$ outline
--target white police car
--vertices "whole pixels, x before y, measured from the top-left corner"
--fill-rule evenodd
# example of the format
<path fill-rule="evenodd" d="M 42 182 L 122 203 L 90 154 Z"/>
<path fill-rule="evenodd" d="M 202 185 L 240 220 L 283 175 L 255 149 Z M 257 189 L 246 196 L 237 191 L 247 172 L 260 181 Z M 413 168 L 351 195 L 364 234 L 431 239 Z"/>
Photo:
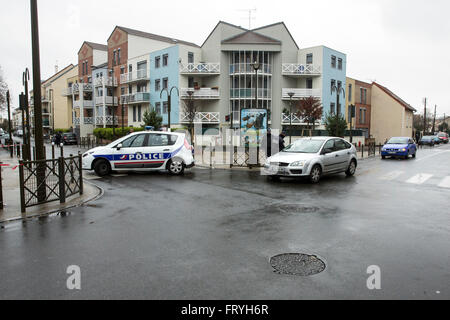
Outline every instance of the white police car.
<path fill-rule="evenodd" d="M 184 133 L 148 132 L 142 132 L 134 133 L 120 139 L 104 147 L 95 148 L 87 152 L 83 156 L 83 170 L 94 170 L 97 175 L 102 177 L 108 175 L 112 170 L 117 171 L 144 171 L 167 170 L 174 175 L 180 175 L 184 173 L 185 168 L 192 168 L 195 164 L 193 156 L 192 147 L 187 141 Z"/>

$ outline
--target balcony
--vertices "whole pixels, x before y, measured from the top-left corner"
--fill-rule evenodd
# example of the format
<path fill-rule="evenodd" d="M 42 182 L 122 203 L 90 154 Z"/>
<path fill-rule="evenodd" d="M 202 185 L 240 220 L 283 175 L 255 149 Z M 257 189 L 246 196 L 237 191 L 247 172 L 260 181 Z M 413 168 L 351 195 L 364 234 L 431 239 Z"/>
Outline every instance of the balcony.
<path fill-rule="evenodd" d="M 220 124 L 220 113 L 218 112 L 197 112 L 195 115 L 193 123 L 204 124 Z M 191 117 L 190 119 L 190 114 L 185 112 L 181 112 L 180 115 L 180 123 L 190 123 Z"/>
<path fill-rule="evenodd" d="M 199 76 L 206 75 L 219 75 L 220 73 L 220 63 L 191 63 L 187 64 L 180 64 L 180 73 L 184 75 L 195 75 Z"/>
<path fill-rule="evenodd" d="M 84 125 L 93 125 L 94 123 L 94 118 L 92 117 L 84 117 Z M 73 124 L 79 126 L 80 124 L 80 118 L 74 118 Z"/>
<path fill-rule="evenodd" d="M 230 98 L 233 99 L 255 99 L 255 95 L 256 89 L 231 89 L 230 92 Z M 258 99 L 271 99 L 272 97 L 272 91 L 268 89 L 258 89 Z"/>
<path fill-rule="evenodd" d="M 71 96 L 73 93 L 73 89 L 72 87 L 68 87 L 68 88 L 63 89 L 61 94 L 63 95 L 61 96 Z"/>
<path fill-rule="evenodd" d="M 306 125 L 307 123 L 308 122 L 304 119 L 295 114 L 290 115 L 288 114 L 283 113 L 282 116 L 282 125 L 290 125 L 291 122 L 290 121 L 292 117 L 292 125 Z M 317 120 L 316 123 L 317 127 L 318 126 L 321 124 L 321 120 Z"/>
<path fill-rule="evenodd" d="M 282 74 L 288 76 L 293 76 L 297 77 L 306 76 L 312 77 L 310 76 L 320 76 L 321 74 L 321 70 L 320 66 L 313 65 L 309 64 L 283 64 L 282 67 Z"/>
<path fill-rule="evenodd" d="M 150 93 L 144 92 L 139 92 L 141 93 L 137 93 L 125 95 L 121 96 L 121 103 L 124 104 L 129 104 L 146 103 L 150 103 Z"/>
<path fill-rule="evenodd" d="M 83 108 L 93 108 L 94 106 L 93 100 L 84 100 L 83 103 Z M 81 104 L 81 101 L 79 100 L 75 101 L 74 100 L 73 107 L 76 108 L 80 108 Z"/>
<path fill-rule="evenodd" d="M 114 78 L 114 81 L 113 78 L 114 77 L 99 77 L 94 80 L 94 83 L 95 87 L 103 87 L 101 86 L 110 87 L 115 87 L 118 85 L 117 78 Z"/>
<path fill-rule="evenodd" d="M 189 93 L 187 92 L 192 91 L 193 91 L 192 99 L 196 100 L 213 100 L 220 99 L 220 93 L 218 89 L 208 88 L 203 88 L 196 90 L 192 88 L 183 88 L 185 89 L 181 89 L 181 99 L 190 99 Z"/>
<path fill-rule="evenodd" d="M 150 75 L 149 77 L 150 72 L 148 70 L 144 69 L 142 70 L 138 70 L 134 72 L 123 74 L 120 76 L 120 80 L 122 84 L 129 83 L 137 82 L 142 81 L 149 81 L 150 79 Z"/>
<path fill-rule="evenodd" d="M 118 123 L 118 119 L 119 118 L 108 115 L 104 117 L 103 116 L 99 116 L 95 118 L 95 125 L 99 126 L 108 125 L 117 125 Z M 114 124 L 113 121 L 113 117 L 114 119 Z"/>
<path fill-rule="evenodd" d="M 254 69 L 252 64 L 248 63 L 239 63 L 235 64 L 231 64 L 230 67 L 230 75 L 249 74 L 255 75 L 255 69 Z M 258 69 L 258 74 L 262 74 L 271 75 L 272 73 L 272 66 L 269 64 L 261 64 L 259 71 Z"/>
<path fill-rule="evenodd" d="M 79 93 L 80 89 L 84 90 L 82 91 L 85 92 L 91 92 L 93 91 L 93 87 L 92 84 L 88 83 L 84 84 L 85 83 L 74 83 L 72 87 L 72 92 L 76 94 Z"/>
<path fill-rule="evenodd" d="M 95 105 L 98 106 L 102 106 L 103 104 L 103 96 L 100 96 L 95 98 Z M 113 105 L 113 97 L 111 96 L 106 96 L 105 99 L 105 104 L 109 106 Z M 114 97 L 114 105 L 118 106 L 118 98 L 116 97 Z"/>
<path fill-rule="evenodd" d="M 289 88 L 283 88 L 282 91 L 282 99 L 285 100 L 290 100 L 289 92 L 290 93 L 294 93 L 294 95 L 292 98 L 293 100 L 297 100 L 305 98 L 311 97 L 321 98 L 321 90 L 319 89 L 309 89 Z"/>

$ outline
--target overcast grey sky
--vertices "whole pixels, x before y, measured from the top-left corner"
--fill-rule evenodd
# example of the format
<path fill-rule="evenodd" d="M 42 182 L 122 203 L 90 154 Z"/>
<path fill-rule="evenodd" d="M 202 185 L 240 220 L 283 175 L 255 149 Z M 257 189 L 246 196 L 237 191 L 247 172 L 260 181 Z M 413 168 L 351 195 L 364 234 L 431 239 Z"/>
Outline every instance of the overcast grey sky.
<path fill-rule="evenodd" d="M 80 0 L 74 1 L 38 0 L 39 10 L 42 79 L 52 76 L 57 60 L 60 69 L 71 63 L 77 64 L 77 53 L 84 40 L 105 44 L 115 25 L 119 25 L 202 44 L 220 19 L 248 28 L 248 13 L 239 10 L 256 8 L 256 19 L 252 21 L 252 28 L 277 22 L 284 21 L 300 47 L 308 47 L 322 44 L 346 53 L 348 58 L 347 75 L 363 81 L 375 80 L 389 88 L 417 109 L 423 110 L 422 98 L 427 97 L 431 106 L 438 105 L 438 114 L 450 114 L 450 83 L 449 79 L 450 67 L 450 0 L 342 0 L 338 1 L 322 0 L 309 1 L 265 0 L 210 0 L 182 1 L 176 0 L 156 1 L 134 0 L 121 1 L 115 0 Z M 31 68 L 30 12 L 28 0 L 1 0 L 2 6 L 0 17 L 3 26 L 0 30 L 0 65 L 9 84 L 16 108 L 18 99 L 17 95 L 22 91 L 21 76 L 25 66 Z"/>

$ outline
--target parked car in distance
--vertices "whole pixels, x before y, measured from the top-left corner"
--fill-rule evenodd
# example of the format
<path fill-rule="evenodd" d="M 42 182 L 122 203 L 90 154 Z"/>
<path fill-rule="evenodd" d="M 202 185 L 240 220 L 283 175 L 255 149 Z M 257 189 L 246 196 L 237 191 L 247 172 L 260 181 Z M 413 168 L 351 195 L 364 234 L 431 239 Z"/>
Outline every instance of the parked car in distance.
<path fill-rule="evenodd" d="M 424 136 L 420 139 L 419 144 L 420 145 L 425 145 L 434 146 L 435 144 L 434 136 Z"/>
<path fill-rule="evenodd" d="M 65 145 L 77 145 L 78 141 L 77 142 L 77 137 L 75 133 L 64 133 L 62 136 L 62 143 Z"/>
<path fill-rule="evenodd" d="M 445 144 L 449 143 L 449 135 L 446 133 L 442 132 L 437 135 L 440 140 L 441 143 L 445 143 Z"/>
<path fill-rule="evenodd" d="M 441 139 L 436 135 L 434 136 L 433 137 L 435 144 L 441 144 Z"/>
<path fill-rule="evenodd" d="M 417 151 L 417 147 L 413 139 L 406 137 L 394 137 L 389 140 L 387 144 L 382 147 L 381 155 L 383 160 L 389 157 L 400 157 L 408 160 L 409 156 L 416 158 Z"/>
<path fill-rule="evenodd" d="M 341 138 L 325 137 L 315 137 L 299 139 L 279 153 L 267 159 L 262 173 L 266 175 L 272 180 L 278 180 L 282 177 L 288 177 L 292 178 L 299 177 L 304 177 L 309 179 L 311 183 L 318 183 L 323 175 L 346 173 L 347 176 L 354 176 L 358 164 L 355 146 Z"/>

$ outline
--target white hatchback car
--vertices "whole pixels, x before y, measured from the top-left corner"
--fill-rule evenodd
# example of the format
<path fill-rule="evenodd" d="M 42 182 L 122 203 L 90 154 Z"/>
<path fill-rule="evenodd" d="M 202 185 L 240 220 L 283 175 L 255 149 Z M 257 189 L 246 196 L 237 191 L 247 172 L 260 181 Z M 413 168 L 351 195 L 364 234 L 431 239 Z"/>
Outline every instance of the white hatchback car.
<path fill-rule="evenodd" d="M 341 173 L 345 172 L 347 176 L 354 176 L 358 165 L 356 148 L 350 143 L 341 138 L 327 137 L 300 138 L 281 152 L 267 159 L 263 171 L 263 173 L 272 179 L 278 179 L 281 177 L 308 177 L 312 183 L 318 183 L 323 175 Z"/>
<path fill-rule="evenodd" d="M 106 146 L 94 148 L 83 155 L 83 170 L 94 170 L 98 176 L 106 176 L 112 171 L 154 171 L 167 170 L 174 175 L 182 175 L 185 169 L 194 167 L 195 163 L 193 156 L 193 148 L 187 141 L 184 133 L 147 132 L 142 132 L 134 133 L 120 139 Z"/>

